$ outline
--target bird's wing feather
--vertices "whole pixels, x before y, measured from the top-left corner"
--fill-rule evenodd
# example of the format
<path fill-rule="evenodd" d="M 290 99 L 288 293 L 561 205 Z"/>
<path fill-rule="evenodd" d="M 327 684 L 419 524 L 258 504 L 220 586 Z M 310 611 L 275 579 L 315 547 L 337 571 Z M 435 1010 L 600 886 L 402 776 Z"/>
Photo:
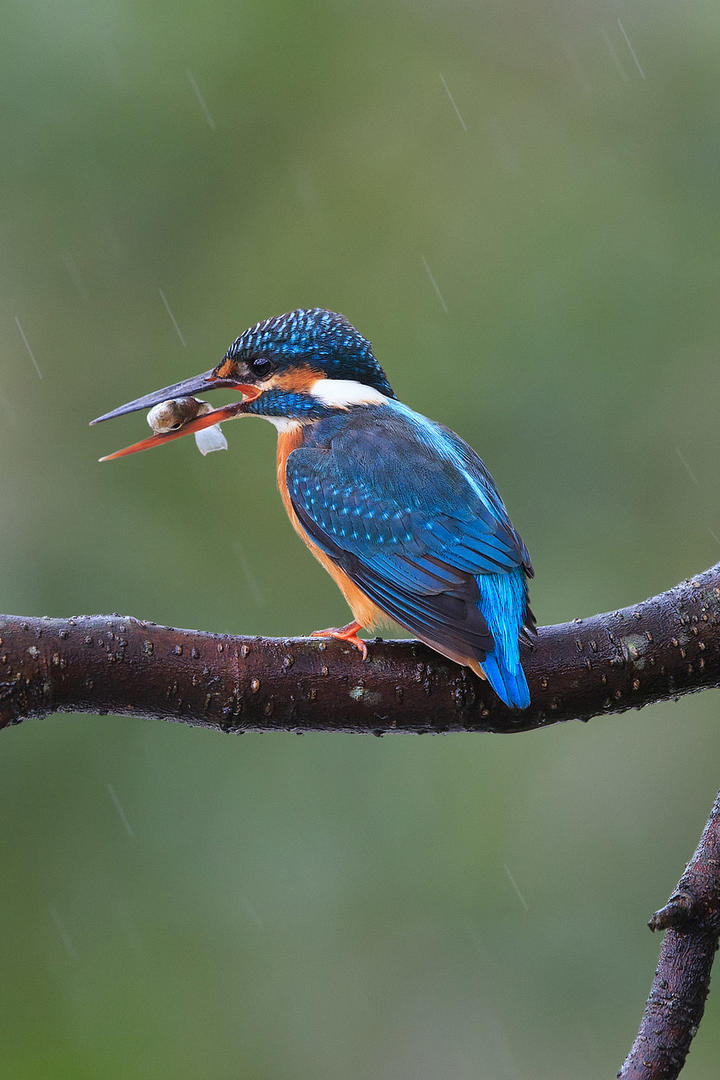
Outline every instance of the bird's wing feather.
<path fill-rule="evenodd" d="M 446 427 L 438 425 L 456 452 L 464 467 L 473 480 L 483 490 L 488 501 L 497 515 L 504 520 L 512 533 L 515 542 L 518 559 L 530 579 L 534 576 L 534 571 L 528 550 L 521 538 L 510 522 L 507 512 L 494 480 L 484 463 L 478 455 L 458 434 Z"/>
<path fill-rule="evenodd" d="M 455 435 L 395 403 L 345 415 L 341 423 L 319 424 L 304 446 L 290 454 L 287 464 L 287 484 L 292 505 L 307 533 L 381 609 L 413 632 L 450 654 L 480 656 L 491 649 L 494 641 L 478 605 L 477 575 L 506 572 L 523 565 L 529 566 L 526 549 L 511 524 L 493 482 L 479 458 Z"/>

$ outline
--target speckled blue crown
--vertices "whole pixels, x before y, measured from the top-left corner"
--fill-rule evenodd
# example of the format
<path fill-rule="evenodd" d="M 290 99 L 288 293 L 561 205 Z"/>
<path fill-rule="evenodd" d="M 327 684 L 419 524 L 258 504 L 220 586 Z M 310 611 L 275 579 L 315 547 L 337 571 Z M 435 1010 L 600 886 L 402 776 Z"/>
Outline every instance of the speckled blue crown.
<path fill-rule="evenodd" d="M 251 327 L 238 337 L 229 348 L 226 355 L 233 360 L 264 356 L 288 367 L 301 363 L 321 369 L 328 378 L 356 380 L 373 387 L 387 396 L 395 397 L 383 370 L 374 355 L 371 344 L 355 329 L 343 315 L 318 308 L 300 309 L 262 321 Z"/>

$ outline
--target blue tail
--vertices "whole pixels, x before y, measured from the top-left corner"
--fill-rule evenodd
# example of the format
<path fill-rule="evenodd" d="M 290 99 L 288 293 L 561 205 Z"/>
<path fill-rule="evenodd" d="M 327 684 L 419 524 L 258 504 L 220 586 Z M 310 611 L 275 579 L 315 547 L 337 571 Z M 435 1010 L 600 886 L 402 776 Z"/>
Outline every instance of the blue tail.
<path fill-rule="evenodd" d="M 481 663 L 482 669 L 494 691 L 507 706 L 513 708 L 526 708 L 530 703 L 530 695 L 525 675 L 520 662 L 518 638 L 527 614 L 527 591 L 524 571 L 519 567 L 507 573 L 478 575 L 477 580 L 480 592 L 479 606 L 495 642 L 495 648 Z"/>
<path fill-rule="evenodd" d="M 509 708 L 526 708 L 530 703 L 530 696 L 525 674 L 519 662 L 515 670 L 511 672 L 505 665 L 502 660 L 497 657 L 497 649 L 494 653 L 488 654 L 481 664 L 483 671 L 496 694 Z"/>

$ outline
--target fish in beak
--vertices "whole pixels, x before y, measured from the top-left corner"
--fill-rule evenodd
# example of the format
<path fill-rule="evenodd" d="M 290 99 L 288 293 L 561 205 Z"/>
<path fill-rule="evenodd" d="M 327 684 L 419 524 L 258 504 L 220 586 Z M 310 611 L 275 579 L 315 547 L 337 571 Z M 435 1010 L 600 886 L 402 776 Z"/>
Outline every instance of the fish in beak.
<path fill-rule="evenodd" d="M 153 392 L 121 406 L 91 421 L 92 425 L 140 410 L 150 410 L 149 421 L 154 430 L 154 435 L 98 460 L 106 461 L 155 447 L 183 436 L 216 427 L 218 438 L 197 438 L 200 451 L 206 454 L 209 450 L 223 448 L 224 440 L 217 425 L 242 413 L 247 404 L 262 393 L 258 387 L 218 376 L 213 369 L 202 374 Z M 194 394 L 222 388 L 231 388 L 243 394 L 243 401 L 215 409 L 210 409 L 205 402 L 196 401 Z M 168 405 L 167 409 L 157 409 L 162 405 Z"/>

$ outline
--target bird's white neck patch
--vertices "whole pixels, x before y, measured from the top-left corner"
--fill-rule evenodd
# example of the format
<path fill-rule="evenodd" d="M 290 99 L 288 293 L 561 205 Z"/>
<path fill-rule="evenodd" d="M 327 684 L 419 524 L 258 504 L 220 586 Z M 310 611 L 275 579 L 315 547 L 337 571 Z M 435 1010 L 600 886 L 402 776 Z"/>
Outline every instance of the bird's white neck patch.
<path fill-rule="evenodd" d="M 299 430 L 302 425 L 298 420 L 291 418 L 278 416 L 266 415 L 261 418 L 268 420 L 275 427 L 279 434 L 287 434 Z"/>
<path fill-rule="evenodd" d="M 315 381 L 310 387 L 309 391 L 310 395 L 323 404 L 332 407 L 347 409 L 355 405 L 379 405 L 388 403 L 388 398 L 377 390 L 357 381 L 349 380 L 340 380 L 323 378 Z"/>

